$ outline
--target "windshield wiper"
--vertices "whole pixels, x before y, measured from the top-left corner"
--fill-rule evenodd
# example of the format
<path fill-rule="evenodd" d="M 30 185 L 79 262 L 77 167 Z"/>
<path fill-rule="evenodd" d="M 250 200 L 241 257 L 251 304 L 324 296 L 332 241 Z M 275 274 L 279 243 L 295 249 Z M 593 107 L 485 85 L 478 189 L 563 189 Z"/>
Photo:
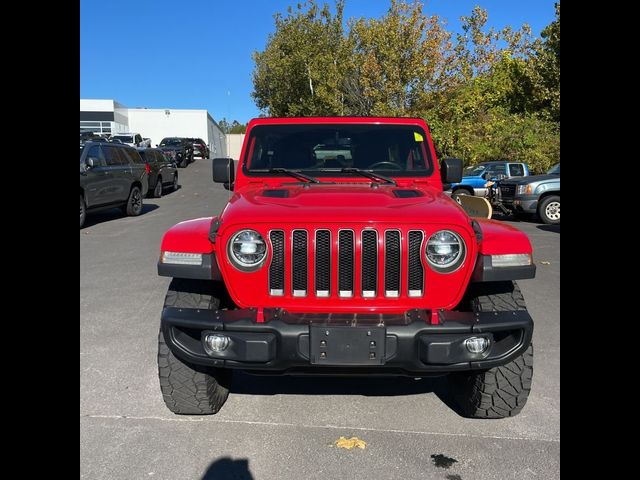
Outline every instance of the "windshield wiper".
<path fill-rule="evenodd" d="M 397 184 L 395 180 L 379 174 L 357 168 L 351 167 L 341 168 L 341 173 L 356 173 L 373 180 L 381 181 L 381 180 L 385 183 L 390 184 L 396 186 Z"/>
<path fill-rule="evenodd" d="M 300 172 L 284 168 L 272 168 L 268 170 L 268 173 L 281 173 L 289 175 L 295 178 L 306 180 L 307 182 L 314 183 L 322 183 L 317 179 L 307 175 Z M 259 171 L 258 169 L 253 171 Z"/>

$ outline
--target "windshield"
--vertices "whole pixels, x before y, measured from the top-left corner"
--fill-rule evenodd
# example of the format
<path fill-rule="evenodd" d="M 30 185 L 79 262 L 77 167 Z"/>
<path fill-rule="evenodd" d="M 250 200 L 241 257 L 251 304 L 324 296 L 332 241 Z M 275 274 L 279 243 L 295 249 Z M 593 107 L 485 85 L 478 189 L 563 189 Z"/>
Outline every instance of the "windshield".
<path fill-rule="evenodd" d="M 463 176 L 479 176 L 486 170 L 487 166 L 485 165 L 474 165 L 476 166 L 471 166 L 464 169 L 463 172 Z"/>
<path fill-rule="evenodd" d="M 433 165 L 423 129 L 416 126 L 400 125 L 311 124 L 307 125 L 259 125 L 252 129 L 243 165 L 244 173 L 263 173 L 275 168 L 281 168 L 309 172 L 315 176 L 343 176 L 347 174 L 353 177 L 353 173 L 339 171 L 344 168 L 356 168 L 370 171 L 383 172 L 392 176 L 426 176 L 432 173 Z"/>
<path fill-rule="evenodd" d="M 132 136 L 120 135 L 116 135 L 111 138 L 119 140 L 124 143 L 133 143 L 133 141 L 134 141 Z"/>
<path fill-rule="evenodd" d="M 182 144 L 182 140 L 179 138 L 165 138 L 161 141 L 160 146 L 177 146 Z"/>
<path fill-rule="evenodd" d="M 551 168 L 547 173 L 548 174 L 555 174 L 560 175 L 560 164 L 557 164 Z"/>

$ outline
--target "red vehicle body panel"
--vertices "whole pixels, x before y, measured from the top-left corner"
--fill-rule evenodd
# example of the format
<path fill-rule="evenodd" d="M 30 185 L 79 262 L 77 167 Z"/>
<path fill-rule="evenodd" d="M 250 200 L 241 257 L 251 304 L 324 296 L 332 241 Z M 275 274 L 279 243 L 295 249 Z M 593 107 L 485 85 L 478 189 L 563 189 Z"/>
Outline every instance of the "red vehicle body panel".
<path fill-rule="evenodd" d="M 483 241 L 478 245 L 469 217 L 457 203 L 443 193 L 439 167 L 427 127 L 423 119 L 389 118 L 270 118 L 253 120 L 249 123 L 236 176 L 234 194 L 220 216 L 221 224 L 217 232 L 215 246 L 209 241 L 209 232 L 213 216 L 179 223 L 168 231 L 163 238 L 161 250 L 194 253 L 210 253 L 215 250 L 215 256 L 225 284 L 233 301 L 241 308 L 283 308 L 291 312 L 401 313 L 413 308 L 450 310 L 460 302 L 471 277 L 478 254 L 531 253 L 531 245 L 526 235 L 512 226 L 491 220 L 474 219 L 481 225 Z M 335 184 L 303 184 L 288 176 L 249 177 L 243 174 L 242 164 L 253 127 L 264 124 L 316 124 L 321 123 L 349 123 L 418 125 L 427 133 L 424 146 L 430 149 L 434 170 L 430 176 L 419 178 L 396 177 L 397 186 L 379 184 L 373 189 L 370 179 L 358 177 L 321 178 L 322 183 L 335 180 Z M 315 297 L 314 278 L 314 231 L 321 228 L 331 230 L 332 252 L 337 249 L 338 230 L 343 229 L 355 230 L 355 265 L 359 265 L 361 230 L 371 228 L 378 230 L 379 249 L 383 249 L 382 230 L 399 229 L 404 245 L 408 230 L 422 230 L 425 234 L 423 245 L 432 233 L 445 228 L 459 234 L 466 244 L 466 259 L 455 272 L 443 274 L 430 268 L 423 255 L 424 293 L 422 297 L 407 297 L 406 275 L 401 275 L 403 284 L 399 298 L 387 298 L 379 293 L 374 299 L 361 296 L 361 272 L 355 267 L 353 298 L 339 298 L 334 290 L 327 298 Z M 271 296 L 268 290 L 268 267 L 271 261 L 271 249 L 267 248 L 267 257 L 262 267 L 254 272 L 239 271 L 229 261 L 226 247 L 232 235 L 244 228 L 256 229 L 266 240 L 273 229 L 284 229 L 286 241 L 290 241 L 293 229 L 308 230 L 309 237 L 307 297 L 294 297 L 290 289 L 291 255 L 285 255 L 285 291 L 283 296 Z M 393 192 L 398 189 L 417 191 L 418 197 L 398 198 Z M 378 262 L 378 292 L 384 292 L 384 275 L 382 262 Z M 332 290 L 337 286 L 337 255 L 332 255 Z M 264 196 L 264 190 L 274 188 L 287 191 L 283 197 Z M 401 265 L 407 265 L 407 251 L 403 247 Z"/>
<path fill-rule="evenodd" d="M 516 253 L 532 253 L 532 246 L 527 236 L 520 230 L 508 224 L 494 220 L 486 219 L 475 219 L 480 224 L 483 234 L 483 240 L 480 246 L 480 253 L 486 255 L 492 255 Z"/>
<path fill-rule="evenodd" d="M 165 251 L 191 253 L 211 253 L 215 248 L 208 238 L 211 222 L 215 217 L 205 217 L 181 222 L 170 228 L 163 237 L 161 244 L 161 251 Z"/>

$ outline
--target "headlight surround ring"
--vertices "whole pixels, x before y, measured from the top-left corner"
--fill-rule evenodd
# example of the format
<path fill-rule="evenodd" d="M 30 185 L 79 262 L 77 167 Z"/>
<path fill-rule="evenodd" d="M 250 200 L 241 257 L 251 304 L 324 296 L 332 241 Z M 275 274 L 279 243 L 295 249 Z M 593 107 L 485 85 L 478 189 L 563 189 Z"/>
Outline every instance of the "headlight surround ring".
<path fill-rule="evenodd" d="M 439 273 L 452 273 L 458 270 L 464 262 L 466 255 L 466 246 L 464 241 L 459 234 L 451 230 L 440 230 L 433 233 L 427 240 L 425 250 L 425 255 L 427 262 L 431 269 Z"/>
<path fill-rule="evenodd" d="M 256 271 L 262 267 L 267 257 L 267 250 L 266 241 L 259 232 L 251 229 L 242 229 L 232 235 L 228 242 L 227 252 L 230 263 L 237 269 L 244 272 L 252 272 Z"/>

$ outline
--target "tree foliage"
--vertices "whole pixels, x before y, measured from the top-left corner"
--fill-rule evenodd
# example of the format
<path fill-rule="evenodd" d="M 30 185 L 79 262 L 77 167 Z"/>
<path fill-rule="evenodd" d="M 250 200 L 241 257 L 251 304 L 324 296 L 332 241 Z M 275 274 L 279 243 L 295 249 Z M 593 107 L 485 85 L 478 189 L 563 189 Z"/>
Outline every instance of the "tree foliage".
<path fill-rule="evenodd" d="M 245 133 L 247 128 L 246 124 L 242 124 L 236 120 L 230 123 L 224 116 L 223 119 L 218 122 L 218 125 L 224 134 L 232 134 Z"/>
<path fill-rule="evenodd" d="M 352 18 L 345 22 L 343 18 L 344 0 L 336 1 L 334 11 L 326 3 L 321 6 L 313 0 L 288 8 L 287 15 L 275 14 L 275 32 L 269 36 L 264 52 L 254 52 L 253 98 L 263 113 L 272 116 L 321 116 L 338 115 L 417 116 L 425 118 L 430 127 L 438 155 L 459 156 L 470 164 L 486 160 L 503 159 L 526 161 L 536 171 L 542 171 L 559 161 L 559 4 L 556 4 L 556 19 L 542 31 L 541 38 L 534 38 L 527 24 L 515 29 L 510 26 L 498 31 L 487 27 L 488 17 L 487 11 L 477 6 L 462 21 L 461 32 L 454 35 L 438 15 L 425 15 L 421 1 L 391 0 L 387 13 L 382 18 Z"/>

